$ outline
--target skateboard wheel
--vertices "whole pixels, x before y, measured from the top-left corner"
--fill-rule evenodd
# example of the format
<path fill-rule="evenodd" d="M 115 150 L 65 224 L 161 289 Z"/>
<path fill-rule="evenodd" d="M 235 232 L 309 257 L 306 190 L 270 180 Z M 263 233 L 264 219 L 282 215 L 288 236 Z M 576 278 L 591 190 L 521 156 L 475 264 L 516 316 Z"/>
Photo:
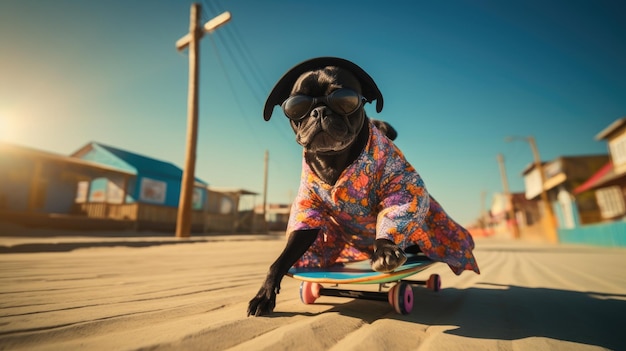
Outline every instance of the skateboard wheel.
<path fill-rule="evenodd" d="M 441 280 L 439 275 L 437 274 L 432 274 L 427 281 L 426 285 L 427 289 L 428 289 L 435 292 L 439 292 L 441 288 Z"/>
<path fill-rule="evenodd" d="M 404 282 L 400 282 L 391 288 L 388 294 L 388 299 L 390 304 L 394 309 L 397 313 L 404 314 L 408 314 L 412 311 L 413 305 L 413 291 L 410 285 Z"/>
<path fill-rule="evenodd" d="M 320 297 L 320 289 L 323 287 L 318 283 L 304 281 L 300 285 L 300 295 L 301 301 L 305 304 L 313 304 L 316 300 L 316 299 Z"/>

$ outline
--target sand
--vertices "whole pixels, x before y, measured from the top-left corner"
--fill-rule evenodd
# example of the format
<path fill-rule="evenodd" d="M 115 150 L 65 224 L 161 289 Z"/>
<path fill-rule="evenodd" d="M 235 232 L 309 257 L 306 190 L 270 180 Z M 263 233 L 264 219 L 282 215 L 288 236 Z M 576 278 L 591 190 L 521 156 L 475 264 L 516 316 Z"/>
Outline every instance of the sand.
<path fill-rule="evenodd" d="M 116 239 L 114 246 L 74 247 L 56 252 L 0 253 L 0 350 L 392 350 L 626 350 L 624 330 L 626 314 L 626 249 L 559 245 L 481 239 L 477 241 L 476 256 L 482 271 L 480 276 L 468 271 L 457 277 L 442 263 L 414 277 L 425 278 L 431 273 L 440 273 L 444 288 L 439 294 L 415 286 L 415 307 L 411 315 L 397 315 L 387 303 L 339 298 L 322 297 L 313 305 L 301 304 L 298 294 L 299 281 L 284 278 L 275 313 L 268 317 L 246 317 L 247 303 L 259 288 L 269 265 L 282 249 L 285 239 L 262 240 L 252 235 L 236 241 L 224 240 L 197 241 L 179 245 L 150 245 L 134 247 Z"/>

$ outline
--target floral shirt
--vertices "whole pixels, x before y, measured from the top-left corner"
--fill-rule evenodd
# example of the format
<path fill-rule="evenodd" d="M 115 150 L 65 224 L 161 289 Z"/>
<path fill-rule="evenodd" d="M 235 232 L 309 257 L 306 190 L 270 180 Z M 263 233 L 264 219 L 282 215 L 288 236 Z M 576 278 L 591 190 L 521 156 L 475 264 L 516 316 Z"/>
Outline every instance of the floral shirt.
<path fill-rule="evenodd" d="M 468 231 L 450 218 L 434 198 L 429 195 L 419 174 L 406 160 L 400 150 L 370 122 L 370 136 L 364 151 L 342 174 L 334 186 L 327 184 L 314 174 L 304 160 L 299 192 L 293 204 L 287 230 L 288 234 L 296 230 L 311 229 L 321 229 L 320 234 L 314 243 L 295 265 L 301 267 L 325 267 L 340 263 L 368 259 L 373 251 L 373 244 L 376 238 L 390 239 L 402 248 L 417 244 L 430 259 L 447 263 L 456 275 L 465 270 L 479 271 L 473 254 L 474 242 Z"/>

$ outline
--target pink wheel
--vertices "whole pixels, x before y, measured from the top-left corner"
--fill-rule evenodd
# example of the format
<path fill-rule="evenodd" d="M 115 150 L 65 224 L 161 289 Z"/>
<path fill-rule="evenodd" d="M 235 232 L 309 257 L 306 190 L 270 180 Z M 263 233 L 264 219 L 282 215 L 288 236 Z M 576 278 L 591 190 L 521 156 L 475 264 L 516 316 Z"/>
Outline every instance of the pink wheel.
<path fill-rule="evenodd" d="M 402 314 L 408 314 L 412 311 L 413 305 L 413 292 L 410 284 L 400 282 L 391 288 L 388 294 L 388 298 L 389 302 L 396 312 Z"/>
<path fill-rule="evenodd" d="M 437 274 L 432 274 L 427 281 L 426 287 L 430 290 L 435 292 L 439 292 L 441 288 L 441 280 L 439 275 Z"/>
<path fill-rule="evenodd" d="M 313 304 L 316 300 L 316 299 L 320 297 L 320 289 L 323 287 L 318 283 L 304 281 L 300 285 L 300 295 L 301 301 L 305 304 Z"/>

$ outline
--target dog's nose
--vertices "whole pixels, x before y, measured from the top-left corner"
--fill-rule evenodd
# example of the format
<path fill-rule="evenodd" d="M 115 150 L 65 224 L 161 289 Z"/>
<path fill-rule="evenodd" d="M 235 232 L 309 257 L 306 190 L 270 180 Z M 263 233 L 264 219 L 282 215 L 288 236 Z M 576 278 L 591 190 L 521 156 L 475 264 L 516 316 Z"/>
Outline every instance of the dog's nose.
<path fill-rule="evenodd" d="M 328 110 L 329 109 L 325 106 L 318 106 L 311 111 L 310 116 L 313 117 L 317 118 L 321 118 L 325 117 L 329 115 Z"/>

